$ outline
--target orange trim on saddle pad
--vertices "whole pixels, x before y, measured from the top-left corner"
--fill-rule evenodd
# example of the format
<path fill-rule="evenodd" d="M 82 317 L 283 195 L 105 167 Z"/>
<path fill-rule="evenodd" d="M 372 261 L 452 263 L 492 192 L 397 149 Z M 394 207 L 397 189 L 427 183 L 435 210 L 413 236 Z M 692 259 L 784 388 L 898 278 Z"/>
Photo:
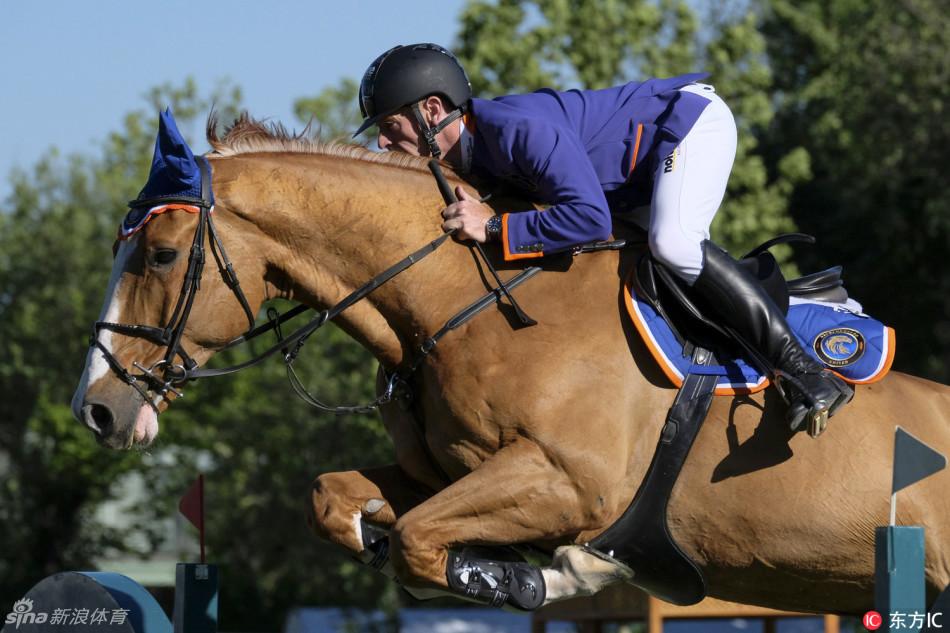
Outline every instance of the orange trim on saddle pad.
<path fill-rule="evenodd" d="M 540 251 L 536 252 L 518 253 L 513 253 L 509 251 L 508 228 L 508 220 L 509 214 L 506 213 L 501 216 L 502 220 L 502 233 L 501 238 L 503 249 L 503 253 L 505 261 L 512 261 L 522 259 L 536 258 L 543 257 L 544 253 Z"/>
<path fill-rule="evenodd" d="M 895 356 L 896 348 L 896 333 L 894 329 L 885 325 L 885 334 L 886 354 L 883 356 L 881 364 L 872 376 L 861 380 L 852 380 L 835 372 L 840 377 L 847 382 L 854 384 L 871 384 L 880 381 L 890 370 Z"/>
<path fill-rule="evenodd" d="M 624 284 L 624 292 L 625 304 L 629 315 L 636 329 L 660 368 L 673 385 L 678 388 L 682 386 L 684 378 L 682 374 L 668 358 L 654 338 L 639 310 L 637 302 L 633 296 L 631 285 L 634 272 L 631 272 Z M 770 384 L 770 380 L 766 377 L 762 377 L 760 382 L 746 386 L 734 386 L 722 385 L 715 388 L 715 395 L 732 396 L 753 394 L 765 390 Z"/>

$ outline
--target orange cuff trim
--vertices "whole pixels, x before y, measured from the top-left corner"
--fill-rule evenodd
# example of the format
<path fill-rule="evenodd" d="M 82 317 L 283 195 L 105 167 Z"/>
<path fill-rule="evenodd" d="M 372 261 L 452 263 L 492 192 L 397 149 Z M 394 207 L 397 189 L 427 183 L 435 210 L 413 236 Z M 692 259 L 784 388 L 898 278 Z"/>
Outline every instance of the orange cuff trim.
<path fill-rule="evenodd" d="M 503 248 L 503 253 L 505 261 L 512 261 L 516 260 L 543 257 L 545 253 L 541 252 L 519 253 L 512 253 L 509 248 L 508 223 L 509 214 L 506 213 L 501 216 L 502 220 L 502 234 L 501 236 Z"/>

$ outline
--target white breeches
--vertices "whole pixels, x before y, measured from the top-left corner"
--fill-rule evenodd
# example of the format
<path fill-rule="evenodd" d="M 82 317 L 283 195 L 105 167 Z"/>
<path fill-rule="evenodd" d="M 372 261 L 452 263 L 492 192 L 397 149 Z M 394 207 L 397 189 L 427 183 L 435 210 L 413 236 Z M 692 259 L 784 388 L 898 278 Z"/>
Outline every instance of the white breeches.
<path fill-rule="evenodd" d="M 670 156 L 660 162 L 656 172 L 649 226 L 649 244 L 653 256 L 690 284 L 694 282 L 702 269 L 703 259 L 701 242 L 709 238 L 709 228 L 722 201 L 735 156 L 737 141 L 736 125 L 731 111 L 710 85 L 690 84 L 680 90 L 697 94 L 711 101 L 694 125 Z"/>

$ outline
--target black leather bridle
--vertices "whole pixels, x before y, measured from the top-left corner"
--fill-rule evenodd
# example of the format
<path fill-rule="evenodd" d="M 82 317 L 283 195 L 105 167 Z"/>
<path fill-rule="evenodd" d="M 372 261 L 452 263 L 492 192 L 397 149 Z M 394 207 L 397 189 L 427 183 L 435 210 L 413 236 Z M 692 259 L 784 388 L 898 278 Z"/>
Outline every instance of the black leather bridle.
<path fill-rule="evenodd" d="M 205 157 L 196 157 L 201 177 L 201 197 L 177 196 L 138 199 L 129 203 L 130 210 L 148 209 L 161 204 L 184 204 L 199 207 L 198 221 L 189 254 L 188 266 L 174 311 L 166 327 L 123 324 L 104 321 L 96 321 L 90 344 L 102 353 L 111 369 L 126 383 L 135 388 L 152 407 L 157 409 L 157 403 L 153 401 L 143 383 L 152 388 L 157 396 L 164 398 L 169 391 L 182 396 L 177 387 L 192 377 L 198 365 L 181 346 L 181 339 L 199 289 L 206 257 L 205 238 L 210 235 L 210 249 L 225 282 L 232 290 L 240 303 L 248 320 L 249 330 L 254 328 L 255 318 L 213 223 L 210 168 Z M 101 330 L 107 330 L 128 336 L 142 338 L 166 349 L 162 359 L 148 367 L 135 361 L 131 364 L 142 374 L 134 375 L 122 365 L 99 339 Z"/>
<path fill-rule="evenodd" d="M 307 338 L 319 328 L 393 278 L 433 252 L 453 234 L 445 233 L 369 280 L 335 305 L 318 313 L 306 324 L 284 338 L 281 324 L 312 308 L 301 304 L 282 314 L 268 309 L 268 322 L 256 327 L 254 316 L 214 225 L 210 167 L 204 157 L 196 157 L 201 173 L 201 197 L 176 196 L 134 200 L 129 205 L 132 210 L 164 204 L 184 204 L 199 207 L 199 217 L 189 255 L 188 266 L 174 312 L 165 328 L 97 321 L 89 344 L 102 353 L 111 369 L 122 381 L 136 389 L 156 412 L 160 401 L 170 392 L 181 398 L 181 385 L 190 380 L 234 373 L 257 364 L 280 350 L 287 368 L 292 387 L 305 402 L 321 410 L 337 414 L 369 412 L 392 400 L 398 389 L 405 387 L 410 376 L 415 372 L 445 334 L 459 327 L 483 310 L 506 297 L 514 306 L 523 325 L 535 323 L 519 309 L 509 291 L 540 272 L 539 266 L 526 268 L 503 284 L 493 269 L 493 274 L 499 285 L 449 319 L 436 333 L 426 339 L 404 368 L 386 374 L 386 388 L 373 402 L 364 405 L 328 406 L 307 391 L 297 376 L 293 364 Z M 278 343 L 243 363 L 223 368 L 201 369 L 181 346 L 181 339 L 199 289 L 206 256 L 205 245 L 206 234 L 223 279 L 241 304 L 249 323 L 248 331 L 227 344 L 223 349 L 230 349 L 270 331 L 277 332 Z M 145 339 L 166 349 L 163 358 L 149 367 L 133 360 L 132 367 L 142 373 L 134 374 L 123 366 L 99 340 L 99 333 L 103 330 Z M 443 175 L 439 171 L 440 189 L 446 189 Z M 147 393 L 150 388 L 156 397 Z"/>

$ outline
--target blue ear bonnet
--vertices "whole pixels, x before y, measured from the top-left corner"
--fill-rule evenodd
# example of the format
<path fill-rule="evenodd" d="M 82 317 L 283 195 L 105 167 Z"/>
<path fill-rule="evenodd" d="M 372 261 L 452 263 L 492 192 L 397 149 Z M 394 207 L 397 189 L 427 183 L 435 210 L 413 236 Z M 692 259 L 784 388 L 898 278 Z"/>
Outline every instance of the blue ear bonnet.
<path fill-rule="evenodd" d="M 147 200 L 159 198 L 202 198 L 200 171 L 197 160 L 206 160 L 202 157 L 196 158 L 179 131 L 169 108 L 159 114 L 159 129 L 155 145 L 153 160 L 148 180 L 138 196 L 137 200 Z M 211 199 L 213 204 L 213 195 L 210 191 Z"/>

